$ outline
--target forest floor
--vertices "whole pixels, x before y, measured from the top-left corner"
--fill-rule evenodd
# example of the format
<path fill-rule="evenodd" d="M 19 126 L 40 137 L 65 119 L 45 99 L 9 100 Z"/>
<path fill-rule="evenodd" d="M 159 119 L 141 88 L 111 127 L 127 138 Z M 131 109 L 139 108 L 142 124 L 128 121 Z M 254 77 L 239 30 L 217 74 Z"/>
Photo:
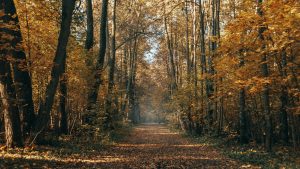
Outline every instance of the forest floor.
<path fill-rule="evenodd" d="M 178 132 L 169 130 L 166 126 L 155 124 L 143 124 L 135 127 L 121 140 L 114 144 L 97 146 L 83 145 L 76 144 L 67 146 L 56 147 L 47 147 L 47 146 L 36 148 L 32 150 L 11 150 L 8 152 L 0 151 L 0 168 L 114 168 L 118 169 L 125 168 L 151 168 L 155 169 L 174 168 L 178 168 L 182 169 L 193 168 L 260 168 L 257 166 L 243 163 L 234 160 L 224 155 L 217 149 L 208 144 L 195 141 L 195 139 L 189 137 L 185 137 Z"/>

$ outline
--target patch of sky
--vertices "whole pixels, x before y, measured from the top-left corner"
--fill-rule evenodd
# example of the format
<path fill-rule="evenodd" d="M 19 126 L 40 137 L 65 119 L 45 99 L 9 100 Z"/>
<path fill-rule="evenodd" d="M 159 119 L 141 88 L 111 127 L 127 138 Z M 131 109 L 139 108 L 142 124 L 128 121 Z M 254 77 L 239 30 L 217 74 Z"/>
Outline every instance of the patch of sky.
<path fill-rule="evenodd" d="M 147 40 L 147 42 L 149 45 L 150 46 L 150 50 L 145 52 L 144 57 L 145 60 L 150 64 L 152 64 L 155 59 L 155 57 L 158 51 L 160 46 L 158 41 L 157 38 L 153 37 L 149 37 Z"/>

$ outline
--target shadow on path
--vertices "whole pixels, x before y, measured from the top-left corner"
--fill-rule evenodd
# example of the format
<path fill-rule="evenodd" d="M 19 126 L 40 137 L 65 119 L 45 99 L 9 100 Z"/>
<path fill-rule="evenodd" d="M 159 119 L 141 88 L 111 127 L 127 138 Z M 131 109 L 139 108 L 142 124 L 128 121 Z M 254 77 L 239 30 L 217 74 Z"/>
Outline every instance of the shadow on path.
<path fill-rule="evenodd" d="M 126 168 L 151 168 L 155 169 L 170 168 L 176 168 L 180 169 L 191 168 L 239 168 L 238 163 L 221 155 L 213 148 L 206 145 L 191 143 L 187 138 L 183 138 L 180 134 L 171 131 L 163 125 L 155 124 L 144 124 L 134 128 L 133 132 L 128 135 L 124 140 L 117 144 L 112 146 L 107 146 L 95 151 L 84 151 L 77 153 L 70 153 L 70 156 L 63 154 L 60 156 L 52 156 L 41 158 L 40 156 L 15 154 L 7 155 L 0 154 L 0 168 L 4 168 L 8 167 L 15 168 L 113 168 L 117 169 Z"/>

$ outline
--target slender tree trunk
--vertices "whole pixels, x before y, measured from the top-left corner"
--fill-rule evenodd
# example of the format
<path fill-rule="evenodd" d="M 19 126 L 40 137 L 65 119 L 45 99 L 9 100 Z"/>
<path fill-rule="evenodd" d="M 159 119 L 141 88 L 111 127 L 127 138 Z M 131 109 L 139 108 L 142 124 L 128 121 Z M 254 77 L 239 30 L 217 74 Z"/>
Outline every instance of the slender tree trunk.
<path fill-rule="evenodd" d="M 68 43 L 72 18 L 73 11 L 75 7 L 75 0 L 63 0 L 62 7 L 62 16 L 61 27 L 59 35 L 58 43 L 54 61 L 53 60 L 54 65 L 52 68 L 51 75 L 51 79 L 46 88 L 46 92 L 45 99 L 41 104 L 39 110 L 38 118 L 37 119 L 37 123 L 34 132 L 36 134 L 40 133 L 42 130 L 46 128 L 50 119 L 50 113 L 53 105 L 54 99 L 54 98 L 61 75 L 63 74 L 66 61 L 66 48 Z"/>
<path fill-rule="evenodd" d="M 185 51 L 187 62 L 187 82 L 188 86 L 192 85 L 191 84 L 191 73 L 192 67 L 190 55 L 190 51 L 189 32 L 189 26 L 188 9 L 188 1 L 186 0 L 185 3 L 185 17 L 186 23 L 185 21 L 186 31 L 186 42 Z M 192 119 L 191 100 L 192 100 L 191 96 L 191 92 L 190 87 L 188 87 L 188 94 L 189 100 L 187 114 L 188 122 L 188 132 L 191 132 L 192 130 Z"/>
<path fill-rule="evenodd" d="M 116 31 L 116 0 L 113 1 L 112 22 L 111 43 L 111 56 L 109 64 L 110 65 L 109 76 L 108 92 L 106 102 L 105 118 L 103 126 L 104 128 L 104 130 L 111 129 L 112 127 L 112 118 L 111 120 L 112 115 L 111 114 L 115 111 L 112 109 L 113 93 L 114 95 L 113 89 L 114 91 L 114 80 L 116 56 L 116 35 L 115 37 Z M 116 107 L 115 108 L 116 110 Z"/>
<path fill-rule="evenodd" d="M 248 132 L 246 110 L 246 101 L 245 103 L 246 92 L 244 88 L 244 87 L 240 89 L 239 96 L 239 110 L 240 126 L 240 143 L 243 144 L 247 144 L 249 141 Z"/>
<path fill-rule="evenodd" d="M 248 127 L 247 123 L 246 106 L 246 92 L 244 86 L 240 88 L 239 95 L 239 111 L 240 135 L 240 143 L 243 144 L 247 144 L 249 142 Z M 244 66 L 245 64 L 243 51 L 241 51 L 239 60 L 240 60 L 239 66 L 240 68 Z"/>
<path fill-rule="evenodd" d="M 88 69 L 89 74 L 93 74 L 94 70 L 93 64 L 93 60 L 91 56 L 93 55 L 93 49 L 92 51 L 94 44 L 94 26 L 93 9 L 93 5 L 92 0 L 86 0 L 86 12 L 87 18 L 86 22 L 87 22 L 86 36 L 85 45 L 86 54 L 85 63 Z M 86 111 L 82 118 L 83 119 L 83 123 L 85 123 L 88 121 L 89 117 L 88 111 L 87 113 Z M 93 81 L 92 83 L 91 79 L 87 78 L 86 80 L 87 84 L 89 87 L 93 85 Z"/>
<path fill-rule="evenodd" d="M 266 148 L 268 152 L 271 152 L 272 150 L 272 131 L 273 133 L 272 126 L 272 119 L 270 107 L 269 90 L 269 85 L 267 84 L 265 84 L 263 89 L 262 96 L 262 101 L 265 119 L 266 121 L 266 131 L 265 129 L 266 135 Z M 261 63 L 262 61 L 261 68 L 262 74 L 264 78 L 268 78 L 269 77 L 269 73 L 266 54 L 263 54 L 262 56 Z M 263 43 L 264 40 L 263 32 L 264 32 L 266 28 L 263 26 L 261 26 L 258 31 L 258 35 L 261 42 Z M 264 17 L 263 16 L 262 6 L 263 0 L 258 0 L 258 7 L 257 12 L 260 17 Z M 265 45 L 263 44 L 262 45 L 262 49 L 265 49 Z"/>
<path fill-rule="evenodd" d="M 167 44 L 169 52 L 169 56 L 171 71 L 170 69 L 171 79 L 171 89 L 172 91 L 176 90 L 177 86 L 176 81 L 176 72 L 174 59 L 173 50 L 168 30 L 167 22 L 167 18 L 165 17 L 164 17 L 165 33 Z"/>
<path fill-rule="evenodd" d="M 122 101 L 121 111 L 124 115 L 125 119 L 126 117 L 125 112 L 128 101 L 128 87 L 129 83 L 128 72 L 128 50 L 126 45 L 124 48 L 124 57 L 123 59 L 124 71 L 123 75 L 124 79 L 124 91 L 125 89 L 124 95 Z"/>
<path fill-rule="evenodd" d="M 206 63 L 206 58 L 205 37 L 205 33 L 204 16 L 205 16 L 204 11 L 202 8 L 202 3 L 201 0 L 199 4 L 200 22 L 200 42 L 201 60 L 201 76 L 202 78 L 201 83 L 201 87 L 202 107 L 203 112 L 204 110 L 204 98 L 205 100 L 204 90 L 205 86 L 208 86 L 207 82 L 208 82 L 206 77 L 204 77 L 207 72 Z M 204 82 L 206 82 L 206 85 L 204 85 Z"/>
<path fill-rule="evenodd" d="M 213 122 L 213 116 L 215 112 L 212 99 L 211 97 L 213 96 L 214 90 L 213 76 L 214 74 L 213 60 L 217 47 L 217 43 L 215 39 L 214 39 L 210 40 L 210 45 L 211 53 L 208 58 L 208 72 L 210 76 L 207 81 L 207 85 L 206 90 L 208 102 L 207 107 L 208 111 L 208 115 L 207 115 L 209 126 L 211 126 Z M 215 38 L 216 36 L 216 11 L 215 13 L 216 7 L 216 0 L 212 0 L 212 4 L 211 5 L 212 9 L 211 24 L 212 26 L 211 31 L 211 35 Z"/>
<path fill-rule="evenodd" d="M 197 70 L 197 56 L 196 52 L 197 48 L 197 40 L 196 36 L 197 32 L 195 31 L 197 31 L 196 18 L 196 6 L 197 0 L 194 0 L 193 5 L 193 57 L 192 62 L 194 63 L 192 63 L 194 70 L 193 74 L 194 78 L 194 91 L 195 103 L 198 104 L 198 100 L 197 87 L 198 83 Z"/>
<path fill-rule="evenodd" d="M 281 137 L 285 144 L 288 144 L 289 140 L 289 134 L 288 130 L 289 130 L 288 122 L 287 109 L 289 101 L 288 90 L 287 85 L 285 84 L 281 84 L 281 94 L 280 99 L 281 103 L 280 112 L 280 131 Z M 286 71 L 287 67 L 286 52 L 284 49 L 281 54 L 281 63 L 277 64 L 279 65 L 279 72 L 283 79 L 286 78 L 287 78 L 287 73 Z"/>
<path fill-rule="evenodd" d="M 131 54 L 132 59 L 131 64 L 131 69 L 130 74 L 129 81 L 131 81 L 130 83 L 128 96 L 129 100 L 129 119 L 134 123 L 138 123 L 139 121 L 139 114 L 137 110 L 138 103 L 137 102 L 136 92 L 135 88 L 136 84 L 136 80 L 137 64 L 137 48 L 138 50 L 137 42 L 138 40 L 136 39 L 134 43 L 133 48 Z"/>
<path fill-rule="evenodd" d="M 92 85 L 88 95 L 88 107 L 87 105 L 88 112 L 91 116 L 95 116 L 96 112 L 95 113 L 96 104 L 101 83 L 102 83 L 102 75 L 104 66 L 105 54 L 106 56 L 107 37 L 106 33 L 107 29 L 107 22 L 108 4 L 108 0 L 103 0 L 102 3 L 102 8 L 100 26 L 100 45 L 99 54 L 97 59 L 96 68 L 94 76 L 94 80 L 93 85 Z M 88 117 L 87 122 L 87 123 L 91 123 L 92 121 L 92 117 Z"/>

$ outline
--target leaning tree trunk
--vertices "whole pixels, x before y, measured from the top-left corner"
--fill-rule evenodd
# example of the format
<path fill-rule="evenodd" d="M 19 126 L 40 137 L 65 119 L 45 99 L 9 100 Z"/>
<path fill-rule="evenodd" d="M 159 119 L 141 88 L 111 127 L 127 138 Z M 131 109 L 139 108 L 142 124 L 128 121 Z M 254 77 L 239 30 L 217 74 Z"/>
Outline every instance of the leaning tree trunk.
<path fill-rule="evenodd" d="M 92 123 L 93 119 L 92 119 L 94 115 L 95 117 L 96 112 L 95 111 L 98 94 L 102 80 L 101 77 L 103 72 L 104 62 L 106 51 L 107 42 L 106 41 L 107 37 L 106 33 L 107 29 L 107 22 L 108 4 L 108 0 L 103 0 L 102 3 L 102 9 L 100 27 L 100 45 L 99 54 L 97 59 L 96 68 L 94 76 L 94 80 L 95 80 L 88 94 L 88 103 L 87 107 L 88 111 L 88 116 L 86 120 L 88 124 Z"/>
<path fill-rule="evenodd" d="M 66 48 L 68 43 L 72 18 L 73 11 L 75 7 L 75 0 L 63 0 L 62 7 L 62 16 L 61 27 L 58 42 L 58 44 L 55 56 L 51 73 L 51 79 L 48 85 L 47 84 L 45 99 L 41 104 L 39 109 L 39 113 L 37 118 L 37 122 L 34 130 L 34 134 L 36 135 L 46 128 L 50 119 L 50 112 L 52 108 L 54 100 L 54 98 L 61 75 L 63 74 L 66 61 Z"/>
<path fill-rule="evenodd" d="M 11 39 L 6 39 L 8 44 L 11 46 L 11 50 L 7 51 L 7 54 L 13 57 L 13 60 L 8 61 L 12 64 L 13 79 L 17 96 L 18 104 L 20 113 L 22 113 L 23 117 L 23 124 L 24 136 L 28 136 L 31 129 L 34 124 L 35 115 L 34 112 L 34 106 L 32 98 L 32 87 L 29 69 L 27 64 L 26 55 L 22 46 L 22 40 L 23 42 L 22 35 L 20 29 L 19 21 L 16 10 L 15 5 L 13 0 L 0 0 L 0 6 L 1 4 L 0 10 L 4 10 L 4 16 L 1 16 L 2 25 L 8 26 L 1 28 L 0 32 L 3 32 L 3 35 L 14 37 Z"/>

